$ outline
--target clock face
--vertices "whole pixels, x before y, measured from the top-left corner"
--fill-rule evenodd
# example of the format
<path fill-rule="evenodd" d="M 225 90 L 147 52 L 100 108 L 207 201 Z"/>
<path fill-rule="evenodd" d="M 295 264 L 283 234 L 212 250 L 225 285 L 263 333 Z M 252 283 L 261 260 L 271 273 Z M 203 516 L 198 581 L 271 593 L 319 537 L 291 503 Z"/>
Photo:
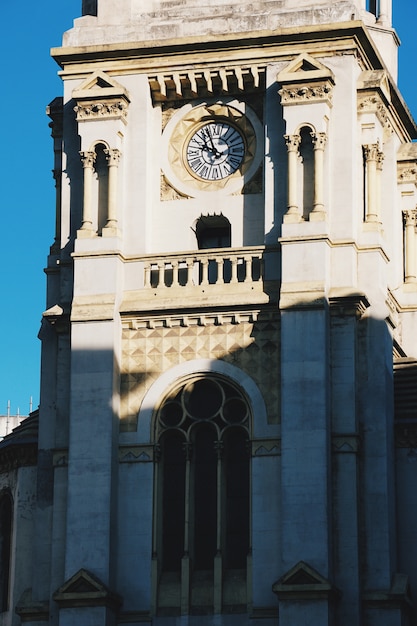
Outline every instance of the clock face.
<path fill-rule="evenodd" d="M 234 173 L 241 165 L 245 156 L 245 142 L 242 135 L 236 127 L 223 120 L 217 120 L 202 124 L 192 135 L 186 146 L 186 161 L 193 174 L 203 180 L 212 181 L 224 179 Z"/>

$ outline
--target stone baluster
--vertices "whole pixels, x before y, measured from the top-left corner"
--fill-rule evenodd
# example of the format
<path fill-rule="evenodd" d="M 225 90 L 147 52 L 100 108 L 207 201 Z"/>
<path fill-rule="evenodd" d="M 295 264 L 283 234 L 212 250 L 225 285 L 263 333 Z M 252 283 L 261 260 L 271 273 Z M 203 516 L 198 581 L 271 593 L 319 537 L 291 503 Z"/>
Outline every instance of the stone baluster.
<path fill-rule="evenodd" d="M 215 284 L 224 284 L 224 261 L 223 257 L 215 257 L 215 261 L 217 274 Z"/>
<path fill-rule="evenodd" d="M 178 287 L 179 285 L 179 261 L 175 260 L 173 261 L 172 262 L 172 287 Z"/>
<path fill-rule="evenodd" d="M 234 255 L 231 259 L 231 284 L 234 284 L 238 283 L 238 258 Z"/>
<path fill-rule="evenodd" d="M 158 261 L 157 264 L 157 287 L 161 287 L 165 286 L 165 263 L 162 261 Z"/>
<path fill-rule="evenodd" d="M 209 262 L 207 257 L 203 257 L 200 262 L 201 268 L 201 275 L 200 284 L 205 286 L 209 284 L 208 277 L 208 264 Z"/>
<path fill-rule="evenodd" d="M 186 260 L 186 268 L 187 272 L 186 277 L 186 283 L 185 281 L 186 286 L 192 284 L 193 278 L 193 273 L 195 265 L 195 262 L 193 258 L 188 257 Z"/>
<path fill-rule="evenodd" d="M 252 282 L 252 257 L 250 256 L 246 256 L 244 257 L 245 269 L 245 274 L 244 283 L 248 283 Z"/>
<path fill-rule="evenodd" d="M 150 281 L 151 273 L 151 264 L 149 263 L 145 263 L 144 268 L 144 286 L 145 288 L 149 288 L 151 285 L 151 279 Z"/>

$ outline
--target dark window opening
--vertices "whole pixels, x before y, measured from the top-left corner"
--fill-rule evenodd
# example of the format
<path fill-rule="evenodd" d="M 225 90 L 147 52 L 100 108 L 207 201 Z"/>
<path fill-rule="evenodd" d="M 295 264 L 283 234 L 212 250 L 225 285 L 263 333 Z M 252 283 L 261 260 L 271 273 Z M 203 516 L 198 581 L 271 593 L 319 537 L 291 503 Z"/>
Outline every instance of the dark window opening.
<path fill-rule="evenodd" d="M 199 249 L 220 248 L 231 247 L 231 226 L 229 221 L 222 215 L 214 215 L 212 216 L 202 216 L 198 221 L 195 230 Z"/>
<path fill-rule="evenodd" d="M 82 0 L 82 16 L 88 15 L 97 16 L 97 10 L 98 0 Z"/>

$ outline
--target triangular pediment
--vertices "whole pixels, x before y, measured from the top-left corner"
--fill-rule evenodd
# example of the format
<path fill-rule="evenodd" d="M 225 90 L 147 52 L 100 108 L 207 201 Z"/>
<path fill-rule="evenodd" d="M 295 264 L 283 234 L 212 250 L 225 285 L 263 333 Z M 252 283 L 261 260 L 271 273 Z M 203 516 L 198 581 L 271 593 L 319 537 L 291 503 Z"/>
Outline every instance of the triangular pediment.
<path fill-rule="evenodd" d="M 315 598 L 321 598 L 338 595 L 338 592 L 328 579 L 323 576 L 304 561 L 300 561 L 278 580 L 272 587 L 272 591 L 277 594 L 280 599 L 287 599 L 296 598 L 300 599 Z"/>
<path fill-rule="evenodd" d="M 76 100 L 116 97 L 122 97 L 129 101 L 128 91 L 112 77 L 105 73 L 104 71 L 98 70 L 85 79 L 81 85 L 73 91 L 72 97 Z"/>
<path fill-rule="evenodd" d="M 82 593 L 94 593 L 106 591 L 107 589 L 100 581 L 85 569 L 81 569 L 61 586 L 57 593 L 63 594 Z"/>
<path fill-rule="evenodd" d="M 54 599 L 59 605 L 67 607 L 86 606 L 118 606 L 121 601 L 118 595 L 112 592 L 96 577 L 85 569 L 81 569 L 76 573 L 59 588 L 53 595 Z"/>
<path fill-rule="evenodd" d="M 332 71 L 318 60 L 307 53 L 301 53 L 294 59 L 278 74 L 277 78 L 278 82 L 283 83 L 306 81 L 311 81 L 327 79 L 334 81 L 334 76 Z"/>
<path fill-rule="evenodd" d="M 280 584 L 285 585 L 329 585 L 329 581 L 325 578 L 309 565 L 303 561 L 300 561 L 280 579 Z"/>

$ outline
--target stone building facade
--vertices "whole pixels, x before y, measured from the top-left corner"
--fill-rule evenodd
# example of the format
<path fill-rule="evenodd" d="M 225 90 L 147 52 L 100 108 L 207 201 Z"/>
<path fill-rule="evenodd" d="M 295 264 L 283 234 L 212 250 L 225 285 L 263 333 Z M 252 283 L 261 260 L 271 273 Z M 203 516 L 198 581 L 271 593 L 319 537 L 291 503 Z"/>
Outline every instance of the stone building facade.
<path fill-rule="evenodd" d="M 61 69 L 64 94 L 49 105 L 55 159 L 56 229 L 47 264 L 47 306 L 42 325 L 41 407 L 0 444 L 0 625 L 109 626 L 150 623 L 159 626 L 410 626 L 416 622 L 417 499 L 413 491 L 416 475 L 415 320 L 417 309 L 417 129 L 396 85 L 398 37 L 391 23 L 391 1 L 337 0 L 207 0 L 100 0 L 83 2 L 83 13 L 52 54 Z"/>

